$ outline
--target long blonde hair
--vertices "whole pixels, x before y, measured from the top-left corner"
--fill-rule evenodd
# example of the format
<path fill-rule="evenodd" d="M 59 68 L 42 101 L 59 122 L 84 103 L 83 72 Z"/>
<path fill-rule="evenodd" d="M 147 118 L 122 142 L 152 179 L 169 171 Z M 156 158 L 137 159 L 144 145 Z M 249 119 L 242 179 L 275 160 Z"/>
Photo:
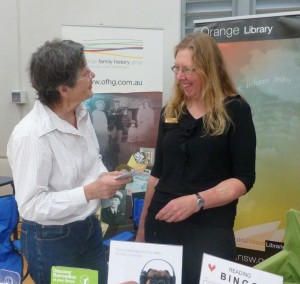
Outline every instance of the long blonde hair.
<path fill-rule="evenodd" d="M 186 36 L 175 48 L 175 58 L 179 50 L 188 49 L 192 51 L 192 59 L 195 70 L 201 78 L 202 82 L 202 94 L 201 99 L 204 104 L 205 114 L 203 118 L 204 124 L 204 133 L 211 135 L 220 135 L 225 133 L 231 120 L 226 110 L 224 98 L 237 95 L 237 91 L 228 73 L 221 53 L 214 39 L 207 34 L 195 33 Z M 172 94 L 165 108 L 164 115 L 165 118 L 174 118 L 179 119 L 184 112 L 187 105 L 188 100 L 178 82 L 175 80 Z"/>

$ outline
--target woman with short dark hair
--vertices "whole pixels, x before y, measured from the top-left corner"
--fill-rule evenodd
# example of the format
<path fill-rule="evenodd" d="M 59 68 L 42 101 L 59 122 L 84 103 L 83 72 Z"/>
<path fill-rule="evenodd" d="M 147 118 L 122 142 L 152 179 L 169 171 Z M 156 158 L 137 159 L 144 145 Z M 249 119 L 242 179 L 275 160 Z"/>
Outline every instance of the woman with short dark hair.
<path fill-rule="evenodd" d="M 64 266 L 93 269 L 98 271 L 99 283 L 107 283 L 107 262 L 102 243 L 102 231 L 95 213 L 100 209 L 100 200 L 111 198 L 119 188 L 130 180 L 115 180 L 121 172 L 108 173 L 102 161 L 96 136 L 88 112 L 81 103 L 92 96 L 92 80 L 95 75 L 86 65 L 83 45 L 69 40 L 57 40 L 47 41 L 32 54 L 29 69 L 31 82 L 37 93 L 37 100 L 31 112 L 22 119 L 14 129 L 9 141 L 7 149 L 8 159 L 12 169 L 19 212 L 22 218 L 21 237 L 21 248 L 27 260 L 29 272 L 33 280 L 38 284 L 50 283 L 51 267 L 56 266 Z"/>

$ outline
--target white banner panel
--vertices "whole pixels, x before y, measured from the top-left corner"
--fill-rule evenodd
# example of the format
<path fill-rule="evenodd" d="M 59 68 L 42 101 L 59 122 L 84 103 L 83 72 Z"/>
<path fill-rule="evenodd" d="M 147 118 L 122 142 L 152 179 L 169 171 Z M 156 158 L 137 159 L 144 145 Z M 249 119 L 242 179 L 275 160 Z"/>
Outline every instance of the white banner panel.
<path fill-rule="evenodd" d="M 88 66 L 95 74 L 93 89 L 94 93 L 114 93 L 145 92 L 162 91 L 162 64 L 163 60 L 162 55 L 163 29 L 111 27 L 99 26 L 80 26 L 64 25 L 62 28 L 62 34 L 64 39 L 71 39 L 84 45 Z"/>
<path fill-rule="evenodd" d="M 163 79 L 162 75 L 163 65 L 162 53 L 163 35 L 162 29 L 117 27 L 62 25 L 62 37 L 81 43 L 84 47 L 88 66 L 95 74 L 93 81 L 93 87 L 94 97 L 84 102 L 91 115 L 92 120 L 97 136 L 103 161 L 107 168 L 111 171 L 128 162 L 132 154 L 142 147 L 155 148 L 159 117 L 162 106 L 162 85 Z"/>

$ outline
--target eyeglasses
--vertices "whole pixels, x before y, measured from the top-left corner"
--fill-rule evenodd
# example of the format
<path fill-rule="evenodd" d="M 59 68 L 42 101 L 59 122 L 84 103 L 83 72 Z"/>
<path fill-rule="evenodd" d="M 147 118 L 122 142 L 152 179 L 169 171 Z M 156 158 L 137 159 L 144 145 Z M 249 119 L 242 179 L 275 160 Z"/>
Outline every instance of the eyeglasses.
<path fill-rule="evenodd" d="M 195 70 L 194 68 L 180 67 L 179 67 L 175 65 L 171 67 L 171 70 L 177 75 L 180 71 L 185 75 L 191 75 Z"/>
<path fill-rule="evenodd" d="M 95 77 L 95 74 L 91 71 L 89 67 L 85 67 L 84 70 L 85 68 L 85 75 L 81 76 L 78 80 L 90 79 L 88 80 L 90 80 Z"/>

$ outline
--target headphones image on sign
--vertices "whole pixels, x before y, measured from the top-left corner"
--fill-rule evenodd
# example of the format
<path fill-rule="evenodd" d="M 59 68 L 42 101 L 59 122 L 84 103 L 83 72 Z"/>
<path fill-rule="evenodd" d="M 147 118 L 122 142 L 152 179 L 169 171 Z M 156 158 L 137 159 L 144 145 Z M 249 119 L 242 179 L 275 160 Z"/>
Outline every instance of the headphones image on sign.
<path fill-rule="evenodd" d="M 146 263 L 142 269 L 140 276 L 140 284 L 176 284 L 176 278 L 173 266 L 168 262 L 166 260 L 160 259 L 152 259 Z M 170 269 L 171 268 L 172 272 L 172 276 L 169 271 L 170 270 L 164 269 L 166 263 Z M 146 268 L 146 266 L 150 267 L 152 268 Z"/>

